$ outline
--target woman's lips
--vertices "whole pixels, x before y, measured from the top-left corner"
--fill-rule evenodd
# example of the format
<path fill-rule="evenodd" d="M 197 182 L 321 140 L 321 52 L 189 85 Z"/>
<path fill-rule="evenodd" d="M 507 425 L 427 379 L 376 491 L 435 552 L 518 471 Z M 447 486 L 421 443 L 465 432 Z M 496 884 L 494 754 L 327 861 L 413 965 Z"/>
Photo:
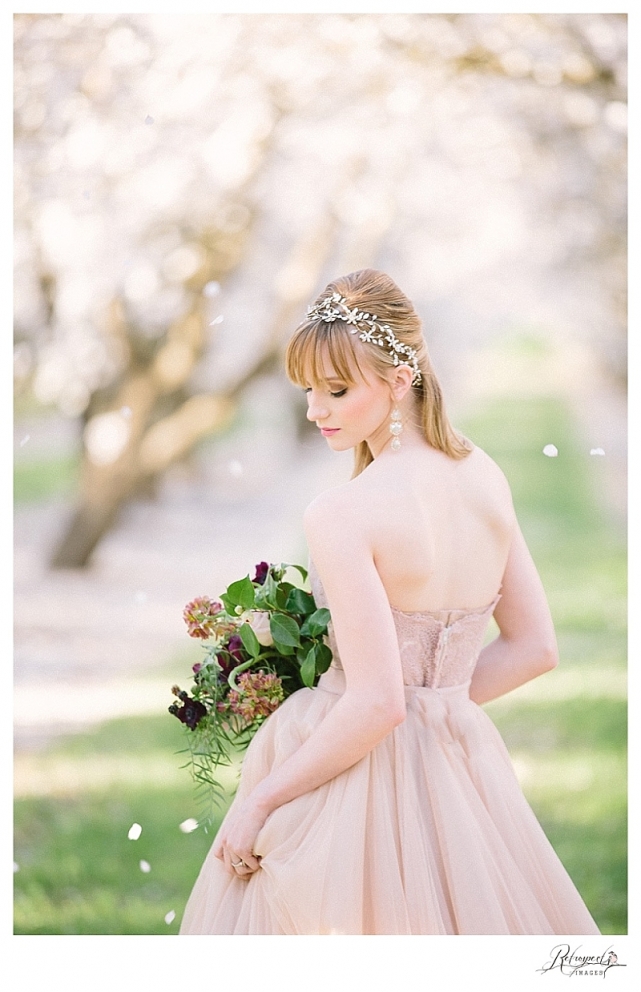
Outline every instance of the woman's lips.
<path fill-rule="evenodd" d="M 337 431 L 341 429 L 335 428 L 320 428 L 321 432 L 324 436 L 329 436 L 339 432 Z"/>

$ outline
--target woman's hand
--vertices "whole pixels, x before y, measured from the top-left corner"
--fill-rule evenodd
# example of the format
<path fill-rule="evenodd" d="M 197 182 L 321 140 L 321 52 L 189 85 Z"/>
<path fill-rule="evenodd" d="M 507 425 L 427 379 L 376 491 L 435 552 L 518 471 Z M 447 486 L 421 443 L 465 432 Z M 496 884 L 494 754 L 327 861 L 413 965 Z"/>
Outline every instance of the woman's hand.
<path fill-rule="evenodd" d="M 214 855 L 223 862 L 227 871 L 232 875 L 239 878 L 249 878 L 260 866 L 260 858 L 254 854 L 253 849 L 258 834 L 268 815 L 251 796 L 230 811 L 219 831 L 214 846 Z"/>

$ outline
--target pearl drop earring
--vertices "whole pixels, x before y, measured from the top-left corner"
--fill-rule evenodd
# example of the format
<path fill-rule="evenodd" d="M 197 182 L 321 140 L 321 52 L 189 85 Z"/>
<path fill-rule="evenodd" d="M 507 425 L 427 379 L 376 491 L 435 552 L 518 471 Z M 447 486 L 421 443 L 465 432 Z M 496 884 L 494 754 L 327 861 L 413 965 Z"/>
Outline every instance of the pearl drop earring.
<path fill-rule="evenodd" d="M 392 450 L 396 451 L 400 449 L 401 445 L 400 436 L 403 430 L 403 425 L 401 421 L 401 414 L 398 408 L 395 407 L 392 411 L 391 415 L 391 419 L 389 427 L 390 433 L 393 435 L 391 445 Z"/>

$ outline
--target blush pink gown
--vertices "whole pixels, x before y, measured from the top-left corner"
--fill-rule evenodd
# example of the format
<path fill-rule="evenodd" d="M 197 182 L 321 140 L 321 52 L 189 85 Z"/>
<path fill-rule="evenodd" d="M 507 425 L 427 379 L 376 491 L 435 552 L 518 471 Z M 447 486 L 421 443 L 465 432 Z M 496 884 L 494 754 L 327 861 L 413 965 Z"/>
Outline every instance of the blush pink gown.
<path fill-rule="evenodd" d="M 261 868 L 246 881 L 230 877 L 210 850 L 189 899 L 181 925 L 180 934 L 354 935 L 447 934 L 591 935 L 600 932 L 523 795 L 502 738 L 485 711 L 469 699 L 469 684 L 497 598 L 483 610 L 407 613 L 393 609 L 406 688 L 407 714 L 405 721 L 356 764 L 322 786 L 274 810 L 258 836 L 254 851 L 262 857 Z M 253 787 L 300 746 L 333 708 L 346 683 L 331 626 L 328 640 L 334 653 L 333 663 L 316 688 L 297 691 L 262 725 L 246 753 L 236 801 L 243 799 Z M 310 578 L 317 605 L 327 605 L 320 581 L 310 562 Z"/>

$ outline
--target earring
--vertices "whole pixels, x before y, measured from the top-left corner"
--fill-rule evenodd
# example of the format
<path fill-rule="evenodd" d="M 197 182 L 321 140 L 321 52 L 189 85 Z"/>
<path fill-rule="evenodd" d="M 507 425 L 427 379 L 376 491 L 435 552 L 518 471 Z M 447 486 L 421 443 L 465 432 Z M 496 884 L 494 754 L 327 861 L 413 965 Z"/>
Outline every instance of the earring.
<path fill-rule="evenodd" d="M 392 412 L 389 428 L 391 434 L 393 435 L 391 445 L 392 450 L 398 451 L 401 446 L 400 435 L 403 430 L 403 425 L 401 421 L 401 414 L 398 408 L 395 407 Z"/>

